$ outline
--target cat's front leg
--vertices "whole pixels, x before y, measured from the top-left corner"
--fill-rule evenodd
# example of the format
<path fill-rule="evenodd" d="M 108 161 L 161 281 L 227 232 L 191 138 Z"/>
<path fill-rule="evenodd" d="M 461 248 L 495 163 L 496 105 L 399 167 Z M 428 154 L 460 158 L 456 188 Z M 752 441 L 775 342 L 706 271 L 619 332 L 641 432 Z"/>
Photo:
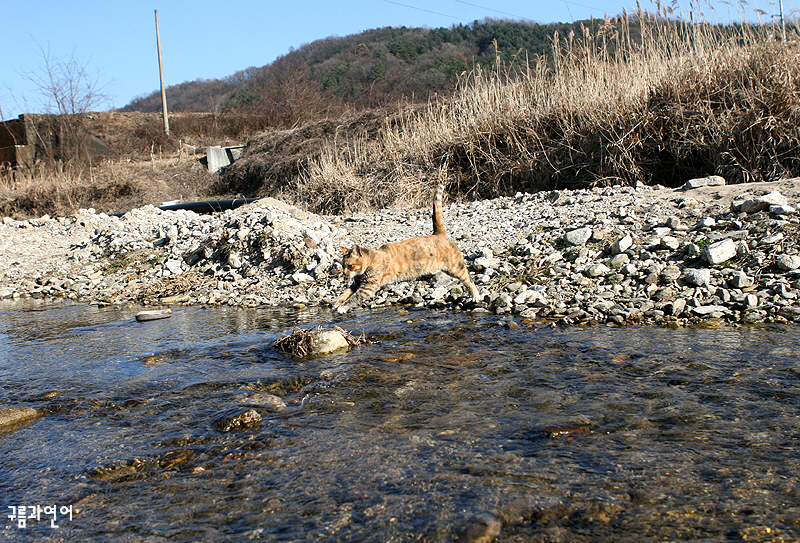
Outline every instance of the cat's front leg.
<path fill-rule="evenodd" d="M 341 314 L 346 313 L 347 309 L 344 305 L 346 301 L 350 298 L 355 291 L 355 285 L 351 284 L 343 293 L 334 305 L 333 308 Z"/>
<path fill-rule="evenodd" d="M 345 292 L 347 296 L 336 309 L 341 315 L 351 309 L 360 305 L 371 298 L 382 284 L 378 281 L 367 279 L 360 282 L 351 293 Z"/>

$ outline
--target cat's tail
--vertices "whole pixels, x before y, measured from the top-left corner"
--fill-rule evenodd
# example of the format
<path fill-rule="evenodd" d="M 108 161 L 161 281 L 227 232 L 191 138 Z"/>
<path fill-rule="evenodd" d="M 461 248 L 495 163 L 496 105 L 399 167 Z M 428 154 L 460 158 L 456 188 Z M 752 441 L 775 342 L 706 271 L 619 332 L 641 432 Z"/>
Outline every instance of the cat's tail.
<path fill-rule="evenodd" d="M 443 185 L 439 185 L 436 191 L 433 204 L 433 235 L 446 235 L 446 231 L 443 218 L 442 206 L 444 187 Z"/>

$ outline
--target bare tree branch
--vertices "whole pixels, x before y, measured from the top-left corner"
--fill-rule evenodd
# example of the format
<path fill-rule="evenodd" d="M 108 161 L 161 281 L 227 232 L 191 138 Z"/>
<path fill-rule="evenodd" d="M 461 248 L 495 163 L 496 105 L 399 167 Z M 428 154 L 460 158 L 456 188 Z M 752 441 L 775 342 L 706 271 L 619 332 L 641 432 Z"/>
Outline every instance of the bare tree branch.
<path fill-rule="evenodd" d="M 24 77 L 36 87 L 39 98 L 38 105 L 41 109 L 41 113 L 64 115 L 80 114 L 99 109 L 105 109 L 111 102 L 110 96 L 103 92 L 108 83 L 101 83 L 101 72 L 91 70 L 88 63 L 82 63 L 75 58 L 74 51 L 68 58 L 56 58 L 48 45 L 47 49 L 38 46 L 42 64 L 35 70 L 24 71 L 19 74 Z"/>

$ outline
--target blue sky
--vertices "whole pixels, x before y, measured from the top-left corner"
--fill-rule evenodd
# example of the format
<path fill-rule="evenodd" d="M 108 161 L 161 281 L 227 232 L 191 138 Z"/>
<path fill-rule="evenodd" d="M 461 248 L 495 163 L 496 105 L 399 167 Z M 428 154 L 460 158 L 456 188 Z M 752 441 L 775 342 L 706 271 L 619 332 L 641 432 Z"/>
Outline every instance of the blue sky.
<path fill-rule="evenodd" d="M 30 72 L 42 74 L 43 50 L 53 59 L 75 62 L 97 76 L 110 100 L 103 109 L 122 107 L 139 95 L 146 95 L 159 88 L 154 12 L 158 10 L 166 85 L 199 79 L 221 78 L 251 66 L 263 66 L 303 44 L 331 36 L 343 36 L 382 26 L 444 27 L 486 18 L 527 19 L 542 23 L 562 22 L 616 15 L 636 4 L 622 0 L 548 0 L 544 1 L 486 0 L 318 0 L 211 2 L 203 0 L 150 2 L 33 0 L 28 2 L 7 1 L 2 9 L 3 28 L 0 38 L 0 116 L 7 120 L 25 111 L 41 112 L 41 95 L 25 74 Z M 706 2 L 696 10 L 705 12 L 707 21 L 727 20 L 729 11 L 739 20 L 738 7 L 717 1 L 715 13 Z M 748 13 L 757 7 L 765 12 L 764 20 L 777 13 L 777 4 L 751 2 L 747 6 Z M 784 0 L 784 11 L 790 15 L 793 7 L 789 0 Z M 646 0 L 641 6 L 655 12 L 655 5 Z M 687 13 L 690 8 L 686 7 L 675 7 Z"/>

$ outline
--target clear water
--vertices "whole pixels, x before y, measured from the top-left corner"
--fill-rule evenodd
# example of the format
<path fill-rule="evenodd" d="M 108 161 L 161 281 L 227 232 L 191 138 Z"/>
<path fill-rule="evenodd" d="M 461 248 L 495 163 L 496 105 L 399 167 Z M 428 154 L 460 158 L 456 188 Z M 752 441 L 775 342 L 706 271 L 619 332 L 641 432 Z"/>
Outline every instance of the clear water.
<path fill-rule="evenodd" d="M 346 353 L 301 362 L 278 353 L 269 345 L 293 327 L 333 322 L 329 312 L 179 308 L 170 319 L 137 324 L 136 310 L 56 305 L 21 306 L 0 305 L 0 403 L 46 409 L 46 416 L 0 435 L 0 539 L 15 541 L 455 541 L 474 515 L 490 513 L 503 525 L 497 541 L 786 541 L 800 540 L 800 334 L 796 327 L 775 326 L 707 329 L 621 328 L 550 328 L 539 323 L 509 323 L 494 316 L 422 311 L 403 314 L 395 308 L 336 321 L 342 327 L 376 342 Z M 18 505 L 73 506 L 72 520 L 60 515 L 55 529 L 44 515 L 21 528 L 6 516 Z M 258 425 L 222 433 L 211 423 L 219 414 L 250 405 L 264 416 Z M 284 399 L 287 409 L 275 413 L 259 401 L 271 393 Z"/>

